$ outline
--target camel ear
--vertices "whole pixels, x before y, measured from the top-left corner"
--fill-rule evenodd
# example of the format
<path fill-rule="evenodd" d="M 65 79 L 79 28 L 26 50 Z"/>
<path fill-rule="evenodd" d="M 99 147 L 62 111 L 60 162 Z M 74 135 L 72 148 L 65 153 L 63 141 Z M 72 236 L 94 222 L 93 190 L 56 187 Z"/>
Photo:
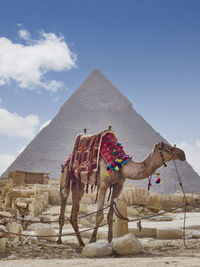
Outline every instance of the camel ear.
<path fill-rule="evenodd" d="M 164 142 L 162 140 L 161 145 L 163 149 L 164 146 Z"/>

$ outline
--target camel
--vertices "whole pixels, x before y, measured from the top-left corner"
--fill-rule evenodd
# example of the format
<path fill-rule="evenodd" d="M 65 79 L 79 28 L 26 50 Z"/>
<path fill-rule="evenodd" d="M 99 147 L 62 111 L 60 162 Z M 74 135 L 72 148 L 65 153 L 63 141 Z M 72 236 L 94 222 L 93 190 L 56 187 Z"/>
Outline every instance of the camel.
<path fill-rule="evenodd" d="M 157 169 L 171 160 L 179 160 L 184 161 L 186 160 L 184 151 L 174 146 L 173 147 L 163 142 L 160 142 L 154 146 L 154 148 L 148 157 L 144 161 L 140 162 L 135 162 L 131 159 L 127 159 L 127 164 L 122 167 L 120 171 L 111 173 L 109 176 L 106 176 L 107 164 L 101 156 L 99 162 L 98 182 L 98 186 L 97 205 L 98 207 L 96 215 L 96 224 L 90 239 L 90 243 L 96 242 L 96 239 L 98 228 L 104 216 L 103 213 L 103 209 L 107 190 L 111 187 L 113 188 L 110 203 L 113 203 L 114 199 L 118 197 L 123 187 L 123 185 L 126 179 L 137 180 L 144 179 L 150 177 Z M 71 179 L 69 172 L 69 165 L 65 166 L 63 174 L 61 176 L 60 190 L 61 204 L 59 220 L 59 237 L 57 241 L 58 245 L 62 243 L 61 237 L 62 233 L 62 229 L 64 224 L 64 215 L 67 201 L 70 191 L 70 184 L 71 182 L 72 200 L 72 208 L 71 213 L 70 222 L 75 232 L 80 245 L 81 246 L 85 245 L 80 235 L 79 230 L 77 219 L 78 212 L 81 199 L 84 193 L 85 184 L 75 178 Z M 108 242 L 111 242 L 112 238 L 113 214 L 113 205 L 110 205 L 109 211 L 107 215 L 108 225 Z"/>

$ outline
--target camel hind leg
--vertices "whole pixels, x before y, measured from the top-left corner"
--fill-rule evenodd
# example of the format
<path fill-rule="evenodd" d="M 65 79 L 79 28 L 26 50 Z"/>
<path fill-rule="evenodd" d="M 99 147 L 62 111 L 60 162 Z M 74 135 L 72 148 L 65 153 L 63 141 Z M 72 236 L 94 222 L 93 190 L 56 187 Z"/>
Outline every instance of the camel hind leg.
<path fill-rule="evenodd" d="M 79 232 L 78 222 L 78 218 L 77 218 L 79 210 L 80 202 L 81 199 L 84 193 L 84 187 L 86 186 L 79 181 L 75 179 L 74 179 L 72 183 L 72 208 L 71 213 L 70 222 L 75 232 L 80 245 L 81 246 L 85 246 L 84 242 L 83 241 Z"/>
<path fill-rule="evenodd" d="M 63 173 L 61 174 L 60 187 L 60 195 L 61 205 L 60 209 L 59 224 L 59 237 L 57 241 L 58 244 L 62 244 L 62 238 L 61 240 L 63 226 L 64 226 L 65 215 L 65 211 L 68 197 L 70 193 L 70 181 L 69 168 L 70 167 L 66 166 Z"/>

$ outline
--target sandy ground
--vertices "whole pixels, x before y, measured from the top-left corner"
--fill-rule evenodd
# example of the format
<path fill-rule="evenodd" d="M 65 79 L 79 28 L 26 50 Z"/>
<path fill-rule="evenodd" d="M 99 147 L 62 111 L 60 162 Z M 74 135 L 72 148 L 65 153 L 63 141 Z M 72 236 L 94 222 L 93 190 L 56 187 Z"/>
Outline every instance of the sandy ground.
<path fill-rule="evenodd" d="M 146 267 L 148 263 L 150 267 L 175 266 L 187 267 L 191 266 L 200 267 L 200 238 L 194 238 L 193 234 L 197 232 L 200 237 L 200 212 L 188 212 L 186 220 L 186 241 L 187 248 L 185 247 L 182 239 L 166 240 L 162 240 L 144 237 L 142 238 L 138 238 L 142 246 L 142 251 L 138 256 L 129 255 L 131 256 L 122 257 L 115 255 L 108 257 L 91 259 L 81 257 L 81 248 L 78 244 L 76 237 L 70 236 L 63 238 L 63 244 L 59 245 L 41 240 L 35 243 L 29 243 L 24 239 L 19 241 L 9 242 L 6 255 L 0 256 L 0 267 L 45 267 L 45 265 L 49 267 L 57 266 L 61 267 L 68 266 L 91 266 L 100 267 L 104 266 L 127 267 L 135 266 Z M 170 217 L 174 217 L 172 221 L 159 221 L 146 220 L 142 222 L 142 227 L 150 227 L 165 228 L 172 227 L 181 228 L 183 225 L 183 219 L 184 213 L 179 213 L 175 214 L 168 214 Z M 99 229 L 105 238 L 107 231 L 107 226 Z M 64 232 L 71 232 L 71 227 L 67 224 L 64 228 Z M 84 240 L 87 245 L 89 240 L 85 235 Z M 135 223 L 130 223 L 130 228 L 135 226 Z M 53 213 L 57 214 L 54 206 Z M 58 226 L 55 226 L 56 231 Z"/>
<path fill-rule="evenodd" d="M 195 258 L 191 257 L 166 257 L 150 258 L 152 257 L 142 258 L 139 257 L 135 258 L 118 258 L 112 259 L 108 258 L 98 259 L 80 259 L 58 260 L 18 260 L 6 262 L 4 261 L 0 262 L 0 266 L 5 267 L 44 267 L 45 265 L 49 267 L 60 266 L 58 267 L 73 266 L 86 266 L 103 267 L 101 266 L 116 267 L 145 267 L 148 265 L 152 267 L 175 266 L 190 267 L 188 266 L 196 267 L 200 267 L 200 259 Z"/>

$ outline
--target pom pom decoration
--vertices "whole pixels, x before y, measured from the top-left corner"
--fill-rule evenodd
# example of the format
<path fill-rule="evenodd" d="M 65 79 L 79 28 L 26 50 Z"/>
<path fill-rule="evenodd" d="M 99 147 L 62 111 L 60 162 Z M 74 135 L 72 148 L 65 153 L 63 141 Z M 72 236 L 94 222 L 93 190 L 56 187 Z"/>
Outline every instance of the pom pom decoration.
<path fill-rule="evenodd" d="M 161 181 L 160 177 L 158 177 L 155 183 L 158 184 L 162 183 L 161 182 Z"/>
<path fill-rule="evenodd" d="M 107 165 L 107 169 L 106 176 L 109 176 L 112 172 L 119 171 L 123 166 L 127 164 L 127 160 L 130 158 L 129 155 L 126 155 L 123 149 L 123 147 L 121 143 L 117 141 L 116 136 L 115 138 L 114 134 L 110 134 L 106 135 L 102 141 L 102 155 L 105 160 L 108 164 Z"/>

